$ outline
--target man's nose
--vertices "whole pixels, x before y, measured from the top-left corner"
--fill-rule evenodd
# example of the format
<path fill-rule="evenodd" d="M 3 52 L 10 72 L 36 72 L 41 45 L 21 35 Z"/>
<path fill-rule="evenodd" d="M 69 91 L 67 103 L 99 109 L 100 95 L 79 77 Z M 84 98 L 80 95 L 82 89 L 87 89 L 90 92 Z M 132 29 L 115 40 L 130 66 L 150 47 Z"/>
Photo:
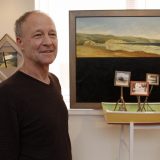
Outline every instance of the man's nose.
<path fill-rule="evenodd" d="M 47 35 L 46 34 L 43 38 L 43 44 L 49 45 L 52 44 L 52 39 Z"/>

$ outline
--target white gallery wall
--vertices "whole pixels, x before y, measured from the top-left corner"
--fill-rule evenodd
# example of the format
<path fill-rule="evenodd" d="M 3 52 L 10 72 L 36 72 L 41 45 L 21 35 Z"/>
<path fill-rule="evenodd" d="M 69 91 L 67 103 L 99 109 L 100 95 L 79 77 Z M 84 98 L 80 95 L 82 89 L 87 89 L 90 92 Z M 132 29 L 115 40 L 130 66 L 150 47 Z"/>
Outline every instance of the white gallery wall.
<path fill-rule="evenodd" d="M 89 111 L 85 112 L 83 111 L 74 112 L 70 111 L 69 124 L 70 129 L 70 133 L 72 144 L 73 160 L 129 160 L 129 146 L 130 145 L 129 140 L 129 125 L 124 125 L 124 128 L 120 125 L 107 124 L 104 120 L 103 114 L 99 111 Z M 160 129 L 141 129 L 139 130 L 135 130 L 134 136 L 133 155 L 133 160 L 160 160 Z"/>
<path fill-rule="evenodd" d="M 121 147 L 120 144 L 120 139 L 122 131 L 121 129 L 121 125 L 115 125 L 107 124 L 104 119 L 102 110 L 69 110 L 69 129 L 71 140 L 72 146 L 73 160 L 129 160 L 129 130 L 128 126 L 124 126 L 123 135 L 124 136 Z M 134 160 L 160 160 L 160 130 L 136 130 L 135 133 Z M 23 12 L 34 9 L 34 0 L 0 0 L 1 3 L 0 8 L 1 13 L 0 16 L 1 25 L 0 38 L 7 32 L 13 39 L 14 37 L 14 31 L 13 33 L 14 22 Z M 53 7 L 58 15 L 55 20 L 58 21 L 58 19 L 62 20 L 58 22 L 57 28 L 59 32 L 62 31 L 63 35 L 59 40 L 60 42 L 63 41 L 61 50 L 59 49 L 60 54 L 65 55 L 67 59 L 63 59 L 62 62 L 65 61 L 66 67 L 66 72 L 68 72 L 69 65 L 67 61 L 69 56 L 68 46 L 68 10 L 66 10 L 65 5 L 68 6 L 69 0 L 62 6 L 62 0 L 60 0 L 61 4 L 56 1 Z M 92 5 L 93 1 L 89 0 L 77 1 L 75 0 L 74 3 L 70 4 L 72 6 L 71 9 L 79 9 L 78 7 L 81 3 L 81 7 L 87 3 Z M 66 77 L 66 82 L 68 85 L 69 77 Z M 113 2 L 117 2 L 120 0 L 113 0 Z M 63 20 L 66 24 L 62 25 Z M 61 11 L 63 14 L 59 16 Z M 108 1 L 108 6 L 111 1 Z M 104 6 L 103 9 L 108 8 Z M 61 67 L 59 71 L 62 71 Z M 52 6 L 49 7 L 52 9 Z M 46 2 L 46 0 L 42 0 Z M 87 7 L 84 9 L 88 9 Z M 63 19 L 63 15 L 65 18 Z"/>
<path fill-rule="evenodd" d="M 34 0 L 0 0 L 0 31 L 0 40 L 6 33 L 8 34 L 14 39 L 15 39 L 14 30 L 14 25 L 15 21 L 20 15 L 26 11 L 33 10 L 34 8 Z"/>

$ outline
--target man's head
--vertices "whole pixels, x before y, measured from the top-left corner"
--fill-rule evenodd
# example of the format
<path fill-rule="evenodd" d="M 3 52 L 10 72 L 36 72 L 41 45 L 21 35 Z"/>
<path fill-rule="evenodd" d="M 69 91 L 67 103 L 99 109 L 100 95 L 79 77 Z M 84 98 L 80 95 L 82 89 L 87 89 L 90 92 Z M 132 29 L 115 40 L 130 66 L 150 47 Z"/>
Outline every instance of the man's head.
<path fill-rule="evenodd" d="M 33 11 L 29 11 L 25 13 L 20 17 L 16 20 L 15 25 L 15 36 L 17 37 L 21 37 L 22 35 L 22 25 L 31 14 L 36 13 L 41 13 L 39 11 L 35 10 Z"/>
<path fill-rule="evenodd" d="M 53 62 L 57 54 L 57 47 L 58 43 L 56 29 L 55 25 L 51 18 L 47 15 L 46 14 L 39 11 L 29 11 L 31 12 L 27 12 L 20 17 L 15 23 L 15 28 L 16 40 L 18 45 L 22 51 L 25 59 L 25 62 L 32 64 L 48 65 Z"/>

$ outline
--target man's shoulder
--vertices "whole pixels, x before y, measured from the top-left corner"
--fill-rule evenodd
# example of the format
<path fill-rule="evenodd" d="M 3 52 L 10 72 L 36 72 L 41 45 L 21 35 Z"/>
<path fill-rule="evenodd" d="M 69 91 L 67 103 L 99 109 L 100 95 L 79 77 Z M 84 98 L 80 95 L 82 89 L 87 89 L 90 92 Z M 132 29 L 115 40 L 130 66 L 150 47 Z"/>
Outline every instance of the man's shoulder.
<path fill-rule="evenodd" d="M 57 84 L 57 81 L 59 84 L 59 79 L 58 78 L 55 74 L 51 73 L 49 73 L 49 76 L 54 83 L 55 80 Z"/>
<path fill-rule="evenodd" d="M 4 90 L 2 91 L 8 90 L 14 88 L 15 88 L 16 85 L 14 84 L 18 83 L 17 74 L 17 72 L 15 73 L 5 80 L 0 83 L 0 91 L 1 91 Z"/>
<path fill-rule="evenodd" d="M 49 76 L 53 84 L 60 90 L 61 90 L 61 88 L 60 83 L 58 78 L 55 74 L 51 73 L 49 73 Z"/>

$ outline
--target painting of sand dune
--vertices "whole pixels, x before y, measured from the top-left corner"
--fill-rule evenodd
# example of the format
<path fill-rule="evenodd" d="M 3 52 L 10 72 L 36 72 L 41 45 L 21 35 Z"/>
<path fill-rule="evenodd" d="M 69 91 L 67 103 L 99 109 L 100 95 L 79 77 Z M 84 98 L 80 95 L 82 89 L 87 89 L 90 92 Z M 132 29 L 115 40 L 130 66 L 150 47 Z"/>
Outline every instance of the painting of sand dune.
<path fill-rule="evenodd" d="M 127 17 L 113 17 L 115 18 L 107 17 L 92 17 L 88 18 L 78 18 L 76 22 L 77 23 L 76 34 L 76 47 L 77 57 L 160 57 L 160 28 L 158 27 L 160 24 L 160 17 L 132 17 L 132 19 Z"/>

